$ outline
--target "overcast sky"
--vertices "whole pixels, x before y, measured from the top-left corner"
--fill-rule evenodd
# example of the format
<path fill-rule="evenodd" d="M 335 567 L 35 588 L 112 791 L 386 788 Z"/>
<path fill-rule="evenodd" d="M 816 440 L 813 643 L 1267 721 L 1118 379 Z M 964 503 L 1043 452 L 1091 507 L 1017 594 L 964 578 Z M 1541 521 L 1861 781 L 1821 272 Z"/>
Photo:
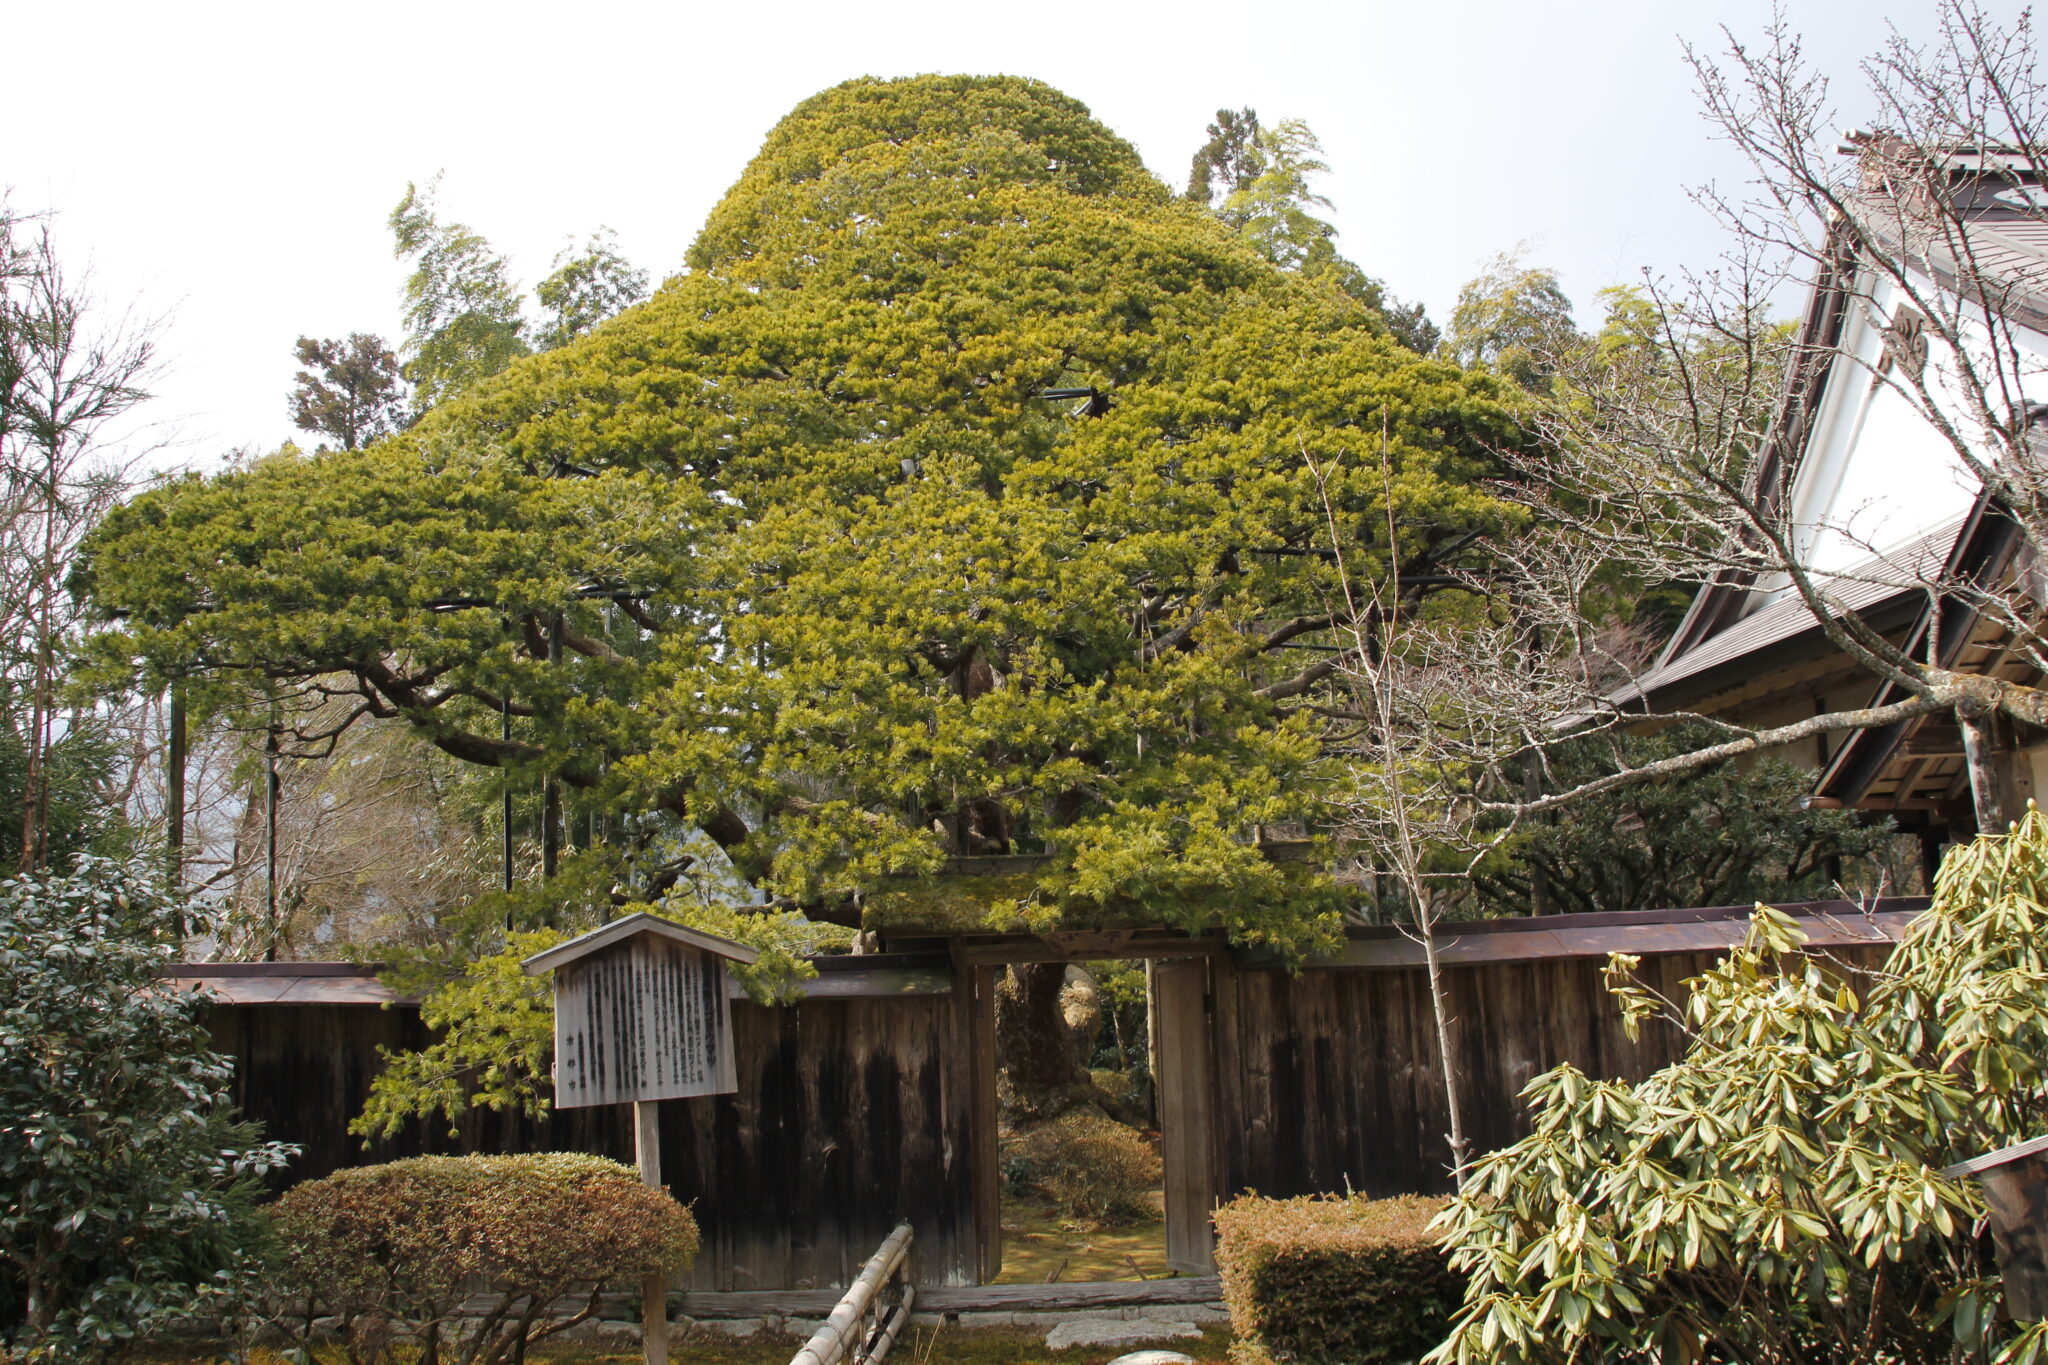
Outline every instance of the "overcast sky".
<path fill-rule="evenodd" d="M 1587 321 L 1601 286 L 1712 258 L 1720 243 L 1686 187 L 1742 174 L 1698 118 L 1680 41 L 1719 49 L 1721 24 L 1754 39 L 1770 17 L 1764 0 L 1703 0 L 1702 4 L 1421 2 L 1027 6 L 900 3 L 662 4 L 125 4 L 15 0 L 0 12 L 11 51 L 0 132 L 0 178 L 18 210 L 52 210 L 60 250 L 112 304 L 164 319 L 165 367 L 150 411 L 170 441 L 161 459 L 206 465 L 234 446 L 272 447 L 294 434 L 285 412 L 297 335 L 397 334 L 402 269 L 391 257 L 386 217 L 407 183 L 445 169 L 441 206 L 504 250 L 529 290 L 566 239 L 609 224 L 629 256 L 659 278 L 677 269 L 698 227 L 780 116 L 805 96 L 850 77 L 935 72 L 1012 73 L 1040 78 L 1083 101 L 1177 188 L 1219 104 L 1307 120 L 1325 143 L 1343 251 L 1442 322 L 1460 286 L 1493 254 L 1527 241 L 1532 261 L 1557 268 Z M 1857 122 L 1855 61 L 1883 43 L 1887 17 L 1916 36 L 1931 29 L 1932 0 L 1788 0 L 1788 15 Z M 1988 5 L 2004 21 L 2018 5 Z"/>

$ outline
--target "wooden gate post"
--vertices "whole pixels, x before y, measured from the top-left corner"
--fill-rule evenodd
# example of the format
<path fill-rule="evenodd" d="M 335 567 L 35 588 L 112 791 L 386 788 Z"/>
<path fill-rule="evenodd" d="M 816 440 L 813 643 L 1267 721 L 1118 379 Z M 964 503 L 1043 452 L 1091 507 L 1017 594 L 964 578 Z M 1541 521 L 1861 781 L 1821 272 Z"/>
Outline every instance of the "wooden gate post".
<path fill-rule="evenodd" d="M 1164 1200 L 1167 1265 L 1184 1274 L 1215 1274 L 1211 1217 L 1221 1192 L 1216 1124 L 1216 1073 L 1212 1033 L 1215 1023 L 1208 1007 L 1211 961 L 1197 958 L 1159 961 L 1155 966 L 1154 981 L 1159 1051 L 1152 1057 L 1158 1098 L 1164 1177 Z"/>
<path fill-rule="evenodd" d="M 666 1365 L 668 1358 L 668 1320 L 666 1310 L 666 1278 L 658 1273 L 643 1279 L 643 1346 L 646 1365 Z M 662 1188 L 661 1166 L 656 1102 L 642 1100 L 634 1103 L 636 1158 L 643 1183 L 652 1188 Z"/>

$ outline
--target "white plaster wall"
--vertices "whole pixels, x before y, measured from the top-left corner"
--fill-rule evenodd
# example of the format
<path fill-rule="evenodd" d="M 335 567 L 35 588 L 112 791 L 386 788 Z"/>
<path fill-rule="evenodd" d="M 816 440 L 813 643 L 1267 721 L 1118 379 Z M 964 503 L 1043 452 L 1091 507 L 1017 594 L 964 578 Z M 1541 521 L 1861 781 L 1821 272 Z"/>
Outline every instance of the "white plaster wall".
<path fill-rule="evenodd" d="M 1841 345 L 1790 500 L 1796 539 L 1806 563 L 1822 573 L 1839 572 L 1895 552 L 1937 528 L 1962 519 L 1977 498 L 1978 484 L 1946 437 L 1919 413 L 1910 399 L 1874 375 L 1882 356 L 1883 334 L 1897 303 L 1890 284 L 1877 284 L 1869 303 L 1856 306 L 1845 323 Z M 1933 342 L 1927 371 L 1957 429 L 1976 435 L 1954 379 L 1953 353 Z M 2021 334 L 2029 349 L 2024 387 L 2030 399 L 2048 394 L 2048 340 Z M 1786 591 L 1782 580 L 1766 584 L 1751 600 L 1754 611 Z"/>

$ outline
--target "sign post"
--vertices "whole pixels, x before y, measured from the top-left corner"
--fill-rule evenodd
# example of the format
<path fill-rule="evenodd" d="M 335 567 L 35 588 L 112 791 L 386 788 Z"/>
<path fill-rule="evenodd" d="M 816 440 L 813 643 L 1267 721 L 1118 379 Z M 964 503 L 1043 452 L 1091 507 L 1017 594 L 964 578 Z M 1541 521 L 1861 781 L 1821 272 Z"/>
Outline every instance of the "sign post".
<path fill-rule="evenodd" d="M 668 1327 L 665 1277 L 657 1273 L 648 1275 L 642 1282 L 644 1355 L 647 1365 L 666 1365 L 668 1357 Z M 659 1189 L 662 1185 L 656 1101 L 634 1101 L 636 1159 L 644 1185 Z"/>
<path fill-rule="evenodd" d="M 525 960 L 527 974 L 554 973 L 556 1107 L 565 1108 L 624 1102 L 633 1104 L 636 1157 L 642 1179 L 649 1187 L 662 1187 L 657 1101 L 737 1090 L 726 962 L 754 963 L 758 953 L 744 945 L 645 913 L 627 916 Z M 643 1281 L 643 1343 L 647 1365 L 667 1365 L 666 1277 L 652 1274 Z"/>

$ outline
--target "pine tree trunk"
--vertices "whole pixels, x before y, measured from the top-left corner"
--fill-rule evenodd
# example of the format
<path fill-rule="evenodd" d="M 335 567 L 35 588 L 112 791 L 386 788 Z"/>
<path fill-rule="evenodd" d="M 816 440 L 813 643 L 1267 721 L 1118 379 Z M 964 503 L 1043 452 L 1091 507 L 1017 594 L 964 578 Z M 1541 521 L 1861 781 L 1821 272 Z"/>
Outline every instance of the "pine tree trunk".
<path fill-rule="evenodd" d="M 1060 1007 L 1067 968 L 1061 963 L 1014 964 L 998 987 L 996 1017 L 997 1041 L 1007 1087 L 1008 1108 L 1020 1117 L 1039 1119 L 1053 1118 L 1074 1104 L 1082 1091 L 1080 1065 L 1074 1039 Z"/>

